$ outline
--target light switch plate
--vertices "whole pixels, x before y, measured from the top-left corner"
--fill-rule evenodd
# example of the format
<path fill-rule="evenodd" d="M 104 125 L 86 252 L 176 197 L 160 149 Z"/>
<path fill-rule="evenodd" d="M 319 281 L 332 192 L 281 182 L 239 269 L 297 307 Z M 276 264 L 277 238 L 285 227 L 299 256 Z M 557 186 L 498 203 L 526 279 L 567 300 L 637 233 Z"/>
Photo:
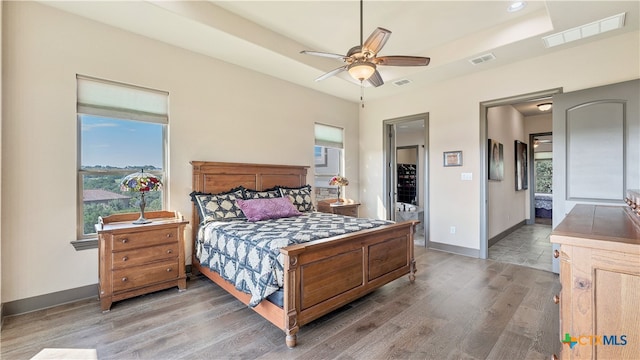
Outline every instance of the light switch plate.
<path fill-rule="evenodd" d="M 471 181 L 472 179 L 472 173 L 461 173 L 461 180 L 466 181 Z"/>

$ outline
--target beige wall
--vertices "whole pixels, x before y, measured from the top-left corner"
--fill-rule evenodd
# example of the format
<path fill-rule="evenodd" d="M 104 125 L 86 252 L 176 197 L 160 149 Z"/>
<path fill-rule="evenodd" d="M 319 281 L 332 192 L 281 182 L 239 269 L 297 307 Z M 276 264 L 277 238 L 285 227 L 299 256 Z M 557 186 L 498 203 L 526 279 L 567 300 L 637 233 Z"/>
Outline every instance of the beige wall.
<path fill-rule="evenodd" d="M 2 75 L 3 71 L 2 62 L 2 50 L 3 46 L 2 42 L 3 36 L 2 37 L 3 22 L 3 11 L 4 1 L 0 1 L 0 169 L 2 169 L 2 125 L 3 121 L 2 102 L 2 92 L 3 86 Z M 0 329 L 2 326 L 2 280 L 2 236 L 2 222 L 0 221 Z M 0 205 L 2 202 L 2 176 L 0 176 Z M 0 219 L 1 219 L 2 210 L 2 206 L 0 206 Z"/>
<path fill-rule="evenodd" d="M 640 77 L 639 56 L 640 37 L 638 31 L 605 39 L 586 45 L 577 44 L 554 51 L 550 50 L 548 55 L 484 71 L 480 65 L 475 73 L 443 82 L 433 84 L 393 98 L 367 102 L 360 115 L 360 164 L 361 174 L 360 199 L 363 204 L 360 213 L 364 216 L 375 216 L 384 217 L 382 145 L 383 120 L 429 112 L 430 212 L 430 241 L 475 249 L 480 248 L 480 156 L 481 146 L 479 132 L 480 117 L 478 105 L 482 102 L 561 87 L 565 92 L 628 80 Z M 451 150 L 463 150 L 464 165 L 455 172 L 441 166 L 442 152 Z M 460 172 L 472 172 L 473 181 L 460 181 Z M 449 234 L 449 226 L 457 226 L 456 234 Z"/>
<path fill-rule="evenodd" d="M 528 137 L 524 132 L 524 116 L 513 107 L 509 105 L 488 108 L 487 114 L 487 129 L 488 138 L 495 140 L 503 144 L 503 150 L 504 176 L 502 181 L 488 181 L 488 235 L 489 239 L 514 226 L 528 217 L 527 198 L 530 190 L 515 191 L 515 161 L 514 140 L 519 140 L 528 144 Z"/>
<path fill-rule="evenodd" d="M 97 250 L 75 251 L 70 241 L 75 240 L 76 210 L 77 123 L 75 77 L 77 73 L 169 91 L 170 101 L 168 191 L 169 209 L 180 211 L 190 219 L 191 160 L 313 165 L 314 121 L 345 128 L 346 175 L 350 180 L 349 190 L 357 194 L 359 181 L 358 105 L 143 37 L 128 33 L 33 2 L 6 2 L 4 7 L 3 82 L 3 154 L 7 154 L 2 164 L 2 303 L 97 283 Z"/>

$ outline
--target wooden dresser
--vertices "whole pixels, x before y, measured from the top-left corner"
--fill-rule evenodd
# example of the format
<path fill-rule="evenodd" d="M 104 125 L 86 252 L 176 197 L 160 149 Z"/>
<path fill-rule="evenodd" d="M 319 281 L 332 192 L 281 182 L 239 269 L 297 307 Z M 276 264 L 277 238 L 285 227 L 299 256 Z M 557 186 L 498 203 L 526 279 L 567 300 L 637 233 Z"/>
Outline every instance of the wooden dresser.
<path fill-rule="evenodd" d="M 640 354 L 640 216 L 629 207 L 621 206 L 577 205 L 551 233 L 551 242 L 560 244 L 560 249 L 553 254 L 560 259 L 560 280 L 562 287 L 561 293 L 555 296 L 554 301 L 560 305 L 560 339 L 563 343 L 561 355 L 561 359 L 638 359 Z"/>
<path fill-rule="evenodd" d="M 187 223 L 178 213 L 165 211 L 145 212 L 145 218 L 152 220 L 151 223 L 139 225 L 132 224 L 138 217 L 139 213 L 113 215 L 100 219 L 100 223 L 96 225 L 99 245 L 99 294 L 102 311 L 109 311 L 113 302 L 167 288 L 177 286 L 181 291 L 186 289 L 185 257 L 184 242 L 184 229 Z"/>
<path fill-rule="evenodd" d="M 317 208 L 319 212 L 331 213 L 336 214 L 354 217 L 358 217 L 359 214 L 358 211 L 360 204 L 351 200 L 344 200 L 343 204 L 339 205 L 335 204 L 339 199 L 326 199 L 318 201 Z"/>

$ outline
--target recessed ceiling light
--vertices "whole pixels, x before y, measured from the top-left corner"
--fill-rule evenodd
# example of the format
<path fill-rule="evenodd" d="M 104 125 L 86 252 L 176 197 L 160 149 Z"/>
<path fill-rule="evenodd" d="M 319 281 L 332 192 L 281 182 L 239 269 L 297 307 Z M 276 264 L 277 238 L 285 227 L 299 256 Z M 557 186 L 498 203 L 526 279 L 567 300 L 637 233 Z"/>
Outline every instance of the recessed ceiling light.
<path fill-rule="evenodd" d="M 547 48 L 578 40 L 605 32 L 621 28 L 624 26 L 626 12 L 620 14 L 616 15 L 587 24 L 570 29 L 557 33 L 546 36 L 542 38 L 545 46 Z"/>
<path fill-rule="evenodd" d="M 516 12 L 521 10 L 525 8 L 527 4 L 525 1 L 514 1 L 508 6 L 507 11 L 510 12 Z"/>

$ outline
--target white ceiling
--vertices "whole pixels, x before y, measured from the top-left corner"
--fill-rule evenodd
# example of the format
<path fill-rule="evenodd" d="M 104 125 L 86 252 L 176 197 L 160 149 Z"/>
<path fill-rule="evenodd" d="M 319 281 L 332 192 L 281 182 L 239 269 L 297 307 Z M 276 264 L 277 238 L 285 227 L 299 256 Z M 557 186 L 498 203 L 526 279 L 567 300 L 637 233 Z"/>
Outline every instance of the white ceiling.
<path fill-rule="evenodd" d="M 392 31 L 392 36 L 378 55 L 410 55 L 431 57 L 431 64 L 425 67 L 378 67 L 385 84 L 379 88 L 367 87 L 364 96 L 370 100 L 396 95 L 413 88 L 427 86 L 433 82 L 519 61 L 630 31 L 638 31 L 640 1 L 529 1 L 525 9 L 514 14 L 506 11 L 510 1 L 381 1 L 364 1 L 364 39 L 378 26 Z M 358 1 L 262 1 L 40 1 L 50 6 L 263 73 L 278 78 L 355 102 L 360 98 L 360 87 L 349 80 L 347 75 L 314 82 L 315 78 L 344 64 L 338 60 L 300 54 L 300 50 L 312 50 L 342 54 L 360 42 L 360 6 Z M 553 48 L 544 48 L 541 37 L 599 20 L 626 11 L 625 27 Z M 492 52 L 497 59 L 477 65 L 470 64 L 469 59 Z M 397 87 L 393 82 L 404 79 L 411 80 L 409 84 Z"/>

